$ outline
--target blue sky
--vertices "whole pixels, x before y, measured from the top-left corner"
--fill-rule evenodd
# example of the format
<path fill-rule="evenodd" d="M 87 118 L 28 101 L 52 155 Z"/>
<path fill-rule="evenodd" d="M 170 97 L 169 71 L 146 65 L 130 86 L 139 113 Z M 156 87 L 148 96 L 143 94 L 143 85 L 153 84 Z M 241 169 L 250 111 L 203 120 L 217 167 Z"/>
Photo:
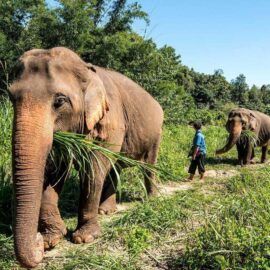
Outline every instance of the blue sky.
<path fill-rule="evenodd" d="M 175 48 L 177 53 L 181 55 L 182 63 L 200 72 L 209 73 L 213 73 L 215 69 L 223 69 L 225 77 L 230 80 L 242 73 L 247 77 L 247 81 L 250 85 L 255 84 L 259 86 L 270 83 L 270 0 L 137 0 L 149 15 L 151 21 L 150 26 L 147 27 L 140 22 L 135 22 L 134 26 L 134 30 L 152 39 L 160 46 L 167 44 Z M 48 0 L 49 3 L 54 1 Z"/>
<path fill-rule="evenodd" d="M 146 29 L 146 36 L 151 37 L 160 46 L 167 44 L 173 46 L 181 56 L 183 64 L 193 68 L 198 71 L 206 73 L 212 73 L 216 69 L 223 69 L 225 77 L 230 80 L 242 73 L 247 77 L 247 81 L 250 85 L 254 84 L 259 85 L 270 83 L 270 0 L 184 0 L 154 0 L 156 1 L 138 0 L 144 10 L 148 12 L 150 16 L 151 22 L 150 26 Z M 134 26 L 135 30 L 142 34 L 145 32 L 145 25 L 136 22 Z"/>

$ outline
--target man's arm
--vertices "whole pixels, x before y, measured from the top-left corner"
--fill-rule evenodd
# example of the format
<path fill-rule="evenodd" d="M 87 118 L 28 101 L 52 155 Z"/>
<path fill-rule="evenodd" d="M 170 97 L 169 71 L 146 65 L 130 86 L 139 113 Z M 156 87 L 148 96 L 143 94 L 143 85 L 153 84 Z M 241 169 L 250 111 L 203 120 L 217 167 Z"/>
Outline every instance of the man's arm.
<path fill-rule="evenodd" d="M 196 158 L 197 153 L 199 150 L 199 146 L 201 142 L 201 138 L 202 139 L 200 135 L 201 134 L 197 134 L 195 140 L 194 149 L 192 157 L 193 160 L 197 159 Z"/>
<path fill-rule="evenodd" d="M 195 146 L 194 149 L 192 157 L 192 160 L 195 160 L 196 158 L 197 153 L 199 150 L 199 146 Z"/>

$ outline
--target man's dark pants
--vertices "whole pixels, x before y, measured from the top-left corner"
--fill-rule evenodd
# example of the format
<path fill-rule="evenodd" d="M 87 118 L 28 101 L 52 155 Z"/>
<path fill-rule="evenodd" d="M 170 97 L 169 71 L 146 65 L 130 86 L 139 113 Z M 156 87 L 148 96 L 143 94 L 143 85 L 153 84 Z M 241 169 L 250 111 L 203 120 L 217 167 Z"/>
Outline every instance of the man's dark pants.
<path fill-rule="evenodd" d="M 194 159 L 196 160 L 192 160 L 189 168 L 188 173 L 192 174 L 194 175 L 196 171 L 197 167 L 198 167 L 199 174 L 203 174 L 205 171 L 205 154 L 201 154 Z"/>

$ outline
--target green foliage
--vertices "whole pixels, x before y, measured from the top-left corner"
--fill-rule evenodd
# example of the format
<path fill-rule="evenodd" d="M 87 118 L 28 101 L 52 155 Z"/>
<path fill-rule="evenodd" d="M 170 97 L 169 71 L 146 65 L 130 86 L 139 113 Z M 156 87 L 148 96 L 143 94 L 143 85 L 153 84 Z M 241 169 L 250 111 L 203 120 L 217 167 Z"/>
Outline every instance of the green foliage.
<path fill-rule="evenodd" d="M 1 228 L 5 231 L 10 231 L 11 217 L 11 209 L 12 195 L 12 191 L 10 183 L 11 175 L 11 125 L 12 120 L 13 110 L 9 101 L 5 98 L 0 101 L 0 117 L 1 115 L 0 124 L 1 135 L 0 138 L 1 151 L 0 160 L 0 230 Z"/>
<path fill-rule="evenodd" d="M 232 81 L 232 93 L 231 91 L 232 98 L 236 103 L 242 106 L 245 106 L 248 100 L 248 94 L 249 88 L 246 82 L 246 77 L 242 74 L 240 74 L 236 79 Z"/>
<path fill-rule="evenodd" d="M 131 4 L 127 6 L 127 0 L 121 0 L 117 1 L 114 1 L 111 9 L 108 13 L 109 18 L 108 21 L 104 27 L 104 30 L 105 34 L 109 34 L 119 32 L 127 31 L 131 31 L 131 26 L 134 19 L 144 19 L 147 23 L 148 21 L 148 14 L 145 12 L 141 10 L 141 6 L 136 2 Z"/>
<path fill-rule="evenodd" d="M 11 163 L 11 131 L 13 115 L 13 109 L 11 104 L 8 99 L 4 98 L 0 101 L 0 113 L 1 117 L 0 122 L 0 128 L 1 132 L 0 141 L 1 148 L 0 163 L 3 168 L 7 170 L 10 169 Z"/>
<path fill-rule="evenodd" d="M 76 1 L 70 0 L 57 0 L 55 6 L 48 6 L 44 0 L 35 0 L 23 1 L 15 0 L 13 1 L 1 1 L 0 6 L 0 59 L 1 63 L 0 82 L 0 89 L 5 91 L 7 83 L 12 80 L 12 69 L 17 59 L 24 51 L 34 48 L 50 48 L 56 46 L 66 46 L 78 52 L 85 61 L 120 71 L 140 84 L 159 101 L 165 112 L 165 119 L 167 124 L 186 124 L 195 116 L 201 119 L 207 124 L 220 123 L 224 117 L 224 106 L 229 103 L 233 103 L 237 106 L 245 106 L 249 108 L 269 112 L 269 86 L 265 85 L 260 89 L 255 86 L 249 89 L 244 75 L 240 75 L 230 83 L 225 78 L 222 70 L 217 70 L 211 75 L 199 73 L 183 65 L 180 57 L 171 46 L 165 46 L 159 49 L 153 40 L 144 38 L 133 31 L 132 26 L 134 20 L 144 20 L 147 26 L 149 18 L 136 1 L 118 0 L 111 1 L 107 0 Z"/>
<path fill-rule="evenodd" d="M 62 261 L 63 266 L 58 266 L 60 264 L 50 263 L 46 266 L 46 270 L 57 270 L 61 269 L 66 270 L 79 270 L 83 269 L 106 270 L 127 270 L 125 269 L 133 270 L 137 270 L 136 266 L 133 261 L 128 260 L 128 258 L 123 257 L 116 254 L 112 255 L 108 253 L 100 254 L 94 249 L 87 250 L 87 252 L 82 252 L 78 250 L 71 252 L 66 256 L 73 259 L 72 260 Z"/>
<path fill-rule="evenodd" d="M 182 258 L 179 258 L 179 265 L 185 269 L 227 269 L 227 267 L 234 269 L 266 269 L 270 268 L 269 257 L 270 252 L 269 247 L 269 221 L 270 217 L 269 212 L 269 196 L 270 186 L 268 169 L 262 169 L 255 173 L 245 173 L 240 177 L 231 178 L 226 185 L 226 196 L 217 197 L 213 207 L 206 212 L 203 226 L 198 229 L 190 236 L 185 254 Z"/>
<path fill-rule="evenodd" d="M 241 132 L 240 141 L 244 146 L 247 143 L 251 144 L 252 146 L 256 147 L 257 141 L 257 137 L 255 133 L 249 130 L 244 130 Z"/>
<path fill-rule="evenodd" d="M 185 203 L 186 197 L 181 196 L 168 200 L 165 198 L 161 198 L 153 199 L 148 201 L 143 204 L 139 204 L 132 210 L 125 213 L 122 217 L 108 226 L 113 226 L 113 228 L 120 229 L 121 234 L 121 230 L 130 228 L 132 226 L 139 226 L 152 232 L 161 234 L 166 232 L 167 230 L 176 227 L 177 221 L 186 219 L 187 217 L 184 211 L 181 211 L 181 208 L 178 209 L 181 205 Z M 118 232 L 116 229 L 116 235 L 113 230 L 109 236 L 111 238 L 118 237 Z"/>
<path fill-rule="evenodd" d="M 125 244 L 126 246 L 127 244 L 128 252 L 132 257 L 132 259 L 136 259 L 136 257 L 142 253 L 146 248 L 150 246 L 150 241 L 152 237 L 152 236 L 148 229 L 146 229 L 140 226 L 132 225 L 129 230 L 125 230 L 123 231 Z"/>

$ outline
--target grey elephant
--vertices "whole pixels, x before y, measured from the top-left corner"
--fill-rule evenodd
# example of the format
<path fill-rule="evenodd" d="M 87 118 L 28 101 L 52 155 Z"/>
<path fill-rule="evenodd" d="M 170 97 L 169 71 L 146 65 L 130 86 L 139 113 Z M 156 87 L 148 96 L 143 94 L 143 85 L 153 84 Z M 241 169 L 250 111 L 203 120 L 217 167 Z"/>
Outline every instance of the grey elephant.
<path fill-rule="evenodd" d="M 261 161 L 263 164 L 266 160 L 267 150 L 270 138 L 270 117 L 267 115 L 258 111 L 251 110 L 243 108 L 233 109 L 229 114 L 228 119 L 226 124 L 226 128 L 229 133 L 229 138 L 227 144 L 223 148 L 216 151 L 216 154 L 222 154 L 228 151 L 236 144 L 238 153 L 238 160 L 241 165 L 253 163 L 254 153 L 254 146 L 262 147 L 262 152 Z M 241 132 L 244 130 L 249 130 L 255 133 L 254 137 L 255 141 L 253 144 L 251 141 L 241 137 Z"/>
<path fill-rule="evenodd" d="M 59 177 L 59 173 L 64 173 L 66 168 L 60 168 L 57 174 L 56 170 L 50 170 L 48 155 L 52 147 L 54 131 L 69 131 L 83 134 L 87 137 L 109 142 L 111 150 L 125 152 L 129 157 L 152 164 L 156 163 L 160 141 L 163 119 L 163 112 L 158 102 L 143 89 L 131 80 L 124 76 L 114 71 L 87 64 L 75 53 L 67 48 L 59 47 L 49 50 L 35 49 L 24 53 L 20 59 L 16 69 L 17 78 L 10 88 L 10 95 L 14 109 L 13 138 L 13 177 L 15 197 L 14 239 L 16 258 L 25 267 L 35 267 L 42 261 L 44 250 L 55 246 L 66 233 L 66 229 L 58 208 L 58 199 L 63 185 L 63 181 L 58 182 L 56 186 L 51 184 Z M 77 227 L 72 236 L 72 242 L 77 243 L 92 242 L 100 233 L 100 226 L 97 220 L 98 212 L 105 214 L 114 212 L 116 208 L 115 176 L 110 161 L 96 153 L 104 164 L 101 171 L 94 158 L 92 168 L 95 178 L 92 180 L 88 173 L 80 173 L 80 177 L 84 180 L 81 185 Z M 150 173 L 145 179 L 146 189 L 150 195 L 155 193 L 154 175 Z"/>

